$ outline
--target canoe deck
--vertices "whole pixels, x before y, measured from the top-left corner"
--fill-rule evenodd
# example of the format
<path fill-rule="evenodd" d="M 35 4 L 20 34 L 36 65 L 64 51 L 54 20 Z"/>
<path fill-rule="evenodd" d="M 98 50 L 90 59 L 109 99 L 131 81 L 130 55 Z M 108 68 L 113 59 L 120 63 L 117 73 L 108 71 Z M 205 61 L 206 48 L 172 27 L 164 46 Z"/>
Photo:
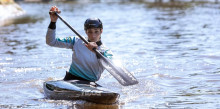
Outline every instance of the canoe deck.
<path fill-rule="evenodd" d="M 118 93 L 110 91 L 93 82 L 84 81 L 80 80 L 73 80 L 67 81 L 59 80 L 57 81 L 50 81 L 44 82 L 43 87 L 45 96 L 48 98 L 58 100 L 77 100 L 79 99 L 88 101 L 96 103 L 105 104 L 112 104 L 117 103 L 120 95 Z"/>

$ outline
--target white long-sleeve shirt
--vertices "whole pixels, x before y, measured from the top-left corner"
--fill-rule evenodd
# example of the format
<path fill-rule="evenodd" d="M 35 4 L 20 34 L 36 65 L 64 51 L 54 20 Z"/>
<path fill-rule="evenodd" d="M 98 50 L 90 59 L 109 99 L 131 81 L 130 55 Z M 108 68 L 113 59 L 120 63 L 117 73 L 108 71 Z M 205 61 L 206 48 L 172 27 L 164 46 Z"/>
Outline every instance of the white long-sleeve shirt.
<path fill-rule="evenodd" d="M 73 52 L 72 57 L 72 62 L 70 67 L 69 72 L 74 75 L 85 79 L 91 81 L 98 81 L 105 68 L 102 66 L 100 61 L 97 57 L 95 53 L 91 51 L 86 47 L 84 43 L 80 38 L 76 37 L 68 37 L 63 39 L 57 38 L 55 38 L 56 34 L 56 31 L 57 30 L 48 28 L 48 30 L 46 36 L 46 43 L 51 46 L 62 48 L 72 49 Z M 105 57 L 111 58 L 112 55 L 110 50 L 106 48 L 105 48 L 103 44 L 99 46 L 98 45 L 98 50 L 102 53 L 103 53 Z"/>

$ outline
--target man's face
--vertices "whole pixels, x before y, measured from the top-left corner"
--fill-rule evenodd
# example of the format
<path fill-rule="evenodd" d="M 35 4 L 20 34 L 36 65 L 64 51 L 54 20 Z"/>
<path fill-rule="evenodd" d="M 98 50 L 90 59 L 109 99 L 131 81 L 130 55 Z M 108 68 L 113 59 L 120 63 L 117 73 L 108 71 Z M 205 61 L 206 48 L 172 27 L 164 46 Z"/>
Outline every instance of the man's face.
<path fill-rule="evenodd" d="M 96 42 L 99 41 L 100 38 L 103 30 L 99 28 L 90 28 L 92 29 L 87 29 L 86 32 L 87 35 L 89 40 L 92 42 Z"/>

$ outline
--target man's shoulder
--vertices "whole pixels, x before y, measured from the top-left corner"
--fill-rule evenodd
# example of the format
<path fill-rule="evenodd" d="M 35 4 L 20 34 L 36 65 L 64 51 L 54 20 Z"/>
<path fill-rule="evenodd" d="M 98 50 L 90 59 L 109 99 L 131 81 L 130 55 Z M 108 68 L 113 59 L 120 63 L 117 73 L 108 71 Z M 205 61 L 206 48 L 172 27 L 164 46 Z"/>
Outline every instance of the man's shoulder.
<path fill-rule="evenodd" d="M 83 40 L 82 40 L 77 36 L 69 36 L 68 38 L 74 41 L 74 43 L 79 42 L 83 42 Z"/>
<path fill-rule="evenodd" d="M 83 40 L 77 36 L 74 36 L 75 40 L 78 41 L 83 42 Z"/>

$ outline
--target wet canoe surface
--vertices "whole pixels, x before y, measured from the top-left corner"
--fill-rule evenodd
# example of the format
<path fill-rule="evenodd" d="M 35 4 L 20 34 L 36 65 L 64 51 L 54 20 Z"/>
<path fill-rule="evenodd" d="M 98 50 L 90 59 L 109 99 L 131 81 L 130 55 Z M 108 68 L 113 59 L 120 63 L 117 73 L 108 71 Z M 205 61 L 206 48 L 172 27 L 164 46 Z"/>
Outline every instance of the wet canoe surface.
<path fill-rule="evenodd" d="M 91 102 L 103 104 L 112 104 L 117 103 L 120 96 L 118 93 L 108 90 L 97 84 L 93 82 L 84 81 L 80 80 L 75 80 L 67 81 L 59 80 L 57 81 L 50 81 L 44 82 L 43 86 L 44 90 L 44 95 L 45 93 L 46 98 L 58 100 L 79 100 L 77 99 L 85 100 Z"/>

